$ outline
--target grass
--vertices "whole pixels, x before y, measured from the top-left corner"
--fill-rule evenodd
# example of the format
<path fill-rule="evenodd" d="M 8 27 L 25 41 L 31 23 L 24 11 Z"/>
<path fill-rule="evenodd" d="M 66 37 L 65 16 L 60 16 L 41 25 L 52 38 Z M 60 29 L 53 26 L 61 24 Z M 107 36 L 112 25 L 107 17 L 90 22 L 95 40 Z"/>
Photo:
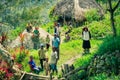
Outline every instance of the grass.
<path fill-rule="evenodd" d="M 79 66 L 84 66 L 88 64 L 89 64 L 90 61 L 92 57 L 93 57 L 99 46 L 102 42 L 102 40 L 91 40 L 91 46 L 92 46 L 90 50 L 91 53 L 81 57 L 76 60 L 74 64 L 76 68 L 81 67 Z"/>
<path fill-rule="evenodd" d="M 98 53 L 104 53 L 109 50 L 114 51 L 112 50 L 119 49 L 120 49 L 119 45 L 120 45 L 119 41 L 120 39 L 118 36 L 116 39 L 111 38 L 107 39 L 103 42 L 103 40 L 98 40 L 99 37 L 103 37 L 107 35 L 111 34 L 110 20 L 110 16 L 108 13 L 106 14 L 104 19 L 99 21 L 99 17 L 100 16 L 96 15 L 96 11 L 92 11 L 88 13 L 87 14 L 87 19 L 88 23 L 82 26 L 77 28 L 74 28 L 70 34 L 70 35 L 72 39 L 71 41 L 64 43 L 63 42 L 60 46 L 60 59 L 58 62 L 58 68 L 67 61 L 71 60 L 70 59 L 83 53 L 82 44 L 81 36 L 82 28 L 84 26 L 88 26 L 90 30 L 92 35 L 91 46 L 92 46 L 90 50 L 91 50 L 91 54 L 86 55 L 81 57 L 76 60 L 74 64 L 75 68 L 89 64 L 89 63 L 91 59 L 97 51 L 98 49 Z M 46 18 L 48 14 L 45 13 L 49 11 L 45 11 L 43 7 L 47 6 L 47 3 L 45 2 L 43 3 L 46 5 L 39 6 L 39 7 L 35 5 L 34 4 L 34 8 L 28 8 L 26 8 L 25 12 L 19 13 L 18 16 L 18 21 L 15 19 L 16 20 L 15 22 L 13 21 L 11 22 L 12 24 L 16 22 L 17 21 L 23 23 L 15 29 L 11 31 L 11 34 L 9 35 L 12 40 L 16 38 L 20 32 L 24 30 L 26 28 L 24 27 L 27 22 L 36 21 L 37 27 L 39 24 L 43 24 L 40 26 L 45 30 L 51 34 L 53 34 L 53 28 L 54 24 L 53 21 L 49 22 L 49 20 L 50 19 Z M 30 52 L 23 60 L 21 64 L 23 65 L 24 71 L 30 72 L 30 68 L 28 63 L 29 59 L 29 56 L 32 55 L 37 66 L 41 66 L 40 65 L 38 54 L 38 50 L 31 50 L 28 52 Z M 114 75 L 109 78 L 108 77 L 107 75 L 103 73 L 96 76 L 91 77 L 90 80 L 111 80 L 109 79 L 115 80 L 119 80 L 120 77 L 118 76 L 114 76 Z M 119 16 L 120 18 L 119 12 L 120 14 L 120 8 L 116 11 L 115 16 L 115 25 L 117 29 L 117 34 L 120 35 L 120 31 L 119 29 L 120 25 L 120 21 Z M 62 29 L 62 35 L 67 30 L 67 26 L 63 26 Z M 51 52 L 51 49 L 46 53 L 50 61 L 50 57 L 52 50 Z M 10 21 L 15 17 L 8 17 L 8 21 Z M 18 12 L 20 11 L 14 10 L 16 12 L 15 15 L 17 15 L 17 11 Z M 41 11 L 42 15 L 42 17 L 40 13 Z M 11 13 L 12 15 L 10 16 L 15 16 Z M 44 74 L 43 72 L 39 74 Z M 50 6 L 51 8 L 51 5 L 48 6 L 48 7 Z M 31 10 L 31 9 L 32 9 L 32 13 Z M 92 17 L 91 15 L 92 13 Z M 49 23 L 47 23 L 48 21 Z M 29 13 L 31 14 L 28 14 Z M 24 21 L 25 20 L 27 21 Z"/>
<path fill-rule="evenodd" d="M 78 55 L 83 53 L 82 44 L 82 40 L 74 40 L 64 43 L 63 42 L 60 46 L 60 60 L 58 62 L 58 69 L 59 69 L 61 65 L 65 63 L 65 62 Z M 31 50 L 30 49 L 29 53 L 22 62 L 22 64 L 24 68 L 25 71 L 30 72 L 30 69 L 28 63 L 30 54 L 31 55 L 32 55 L 37 66 L 41 66 L 40 65 L 38 54 L 38 50 L 33 50 L 35 49 Z M 75 64 L 75 66 L 78 67 L 87 63 L 89 61 L 87 60 L 91 58 L 93 54 L 89 54 L 89 55 L 84 56 L 78 59 Z M 93 53 L 98 46 L 98 44 L 99 44 L 103 41 L 101 40 L 91 40 L 92 47 L 91 52 Z M 50 49 L 47 53 L 46 51 L 46 54 L 48 57 L 50 61 L 50 56 L 52 52 L 50 47 Z M 79 64 L 80 65 L 76 65 L 78 62 Z M 43 74 L 42 72 L 41 74 Z"/>

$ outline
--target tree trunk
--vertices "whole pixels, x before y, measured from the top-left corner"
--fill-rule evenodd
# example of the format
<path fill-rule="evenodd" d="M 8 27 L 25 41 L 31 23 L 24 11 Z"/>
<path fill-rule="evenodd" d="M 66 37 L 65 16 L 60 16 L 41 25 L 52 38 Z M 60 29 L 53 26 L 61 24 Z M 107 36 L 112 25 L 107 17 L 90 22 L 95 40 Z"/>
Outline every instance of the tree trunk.
<path fill-rule="evenodd" d="M 116 37 L 117 35 L 117 34 L 114 22 L 114 12 L 112 10 L 110 13 L 111 21 L 111 25 L 113 33 L 113 36 Z"/>
<path fill-rule="evenodd" d="M 114 22 L 114 13 L 118 6 L 119 6 L 120 0 L 119 0 L 117 4 L 113 9 L 112 4 L 112 0 L 108 0 L 109 5 L 109 9 L 111 22 L 112 30 L 114 38 L 115 36 L 116 38 L 117 34 Z"/>

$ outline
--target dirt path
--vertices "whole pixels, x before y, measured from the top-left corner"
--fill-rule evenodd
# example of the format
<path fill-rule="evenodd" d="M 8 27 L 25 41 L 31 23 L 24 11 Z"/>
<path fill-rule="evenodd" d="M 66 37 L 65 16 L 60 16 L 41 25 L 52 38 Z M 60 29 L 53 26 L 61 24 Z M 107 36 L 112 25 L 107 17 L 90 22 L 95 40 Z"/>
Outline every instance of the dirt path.
<path fill-rule="evenodd" d="M 65 62 L 64 64 L 66 64 L 70 65 L 74 63 L 78 58 L 82 57 L 82 54 L 80 54 L 76 56 L 71 58 L 71 59 Z"/>

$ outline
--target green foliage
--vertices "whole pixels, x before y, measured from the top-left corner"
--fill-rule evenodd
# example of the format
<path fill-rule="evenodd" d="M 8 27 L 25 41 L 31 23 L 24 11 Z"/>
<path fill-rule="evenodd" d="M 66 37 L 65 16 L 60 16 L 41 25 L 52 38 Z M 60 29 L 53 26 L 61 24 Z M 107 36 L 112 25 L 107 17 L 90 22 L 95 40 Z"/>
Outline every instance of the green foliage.
<path fill-rule="evenodd" d="M 97 10 L 96 9 L 93 9 L 89 10 L 86 14 L 85 12 L 85 16 L 88 22 L 91 22 L 95 20 L 96 21 L 98 21 L 100 18 L 100 16 Z"/>
<path fill-rule="evenodd" d="M 107 80 L 107 78 L 108 76 L 104 73 L 100 74 L 96 75 L 98 76 L 90 77 L 90 80 Z"/>
<path fill-rule="evenodd" d="M 30 50 L 30 54 L 28 56 L 27 54 L 25 58 L 24 56 L 23 62 L 22 60 L 23 70 L 28 72 L 32 71 L 30 69 L 30 67 L 28 63 L 30 59 L 28 58 L 31 56 L 33 56 L 33 58 L 36 64 L 36 66 L 39 66 L 40 64 L 38 55 L 38 51 L 36 50 Z"/>
<path fill-rule="evenodd" d="M 20 26 L 20 27 L 15 28 L 17 29 L 12 29 L 10 32 L 10 34 L 8 34 L 10 40 L 12 40 L 16 38 L 25 28 L 24 26 Z M 22 25 L 23 25 L 23 24 L 22 23 Z"/>
<path fill-rule="evenodd" d="M 120 17 L 119 19 L 120 15 L 117 15 L 115 18 L 115 24 L 117 31 L 117 35 L 120 36 Z"/>
<path fill-rule="evenodd" d="M 116 76 L 114 75 L 112 75 L 108 77 L 109 76 L 105 73 L 100 73 L 102 74 L 97 74 L 97 75 L 89 78 L 89 80 L 119 80 L 120 79 L 120 75 Z"/>
<path fill-rule="evenodd" d="M 92 48 L 90 51 L 92 53 L 81 57 L 76 60 L 74 64 L 76 68 L 82 66 L 86 66 L 88 63 L 89 65 L 89 63 L 91 59 L 94 55 L 94 54 L 97 50 L 99 46 L 102 42 L 102 40 L 91 40 Z M 83 45 L 81 44 L 80 44 L 81 46 Z"/>
<path fill-rule="evenodd" d="M 111 22 L 106 20 L 108 19 L 105 19 L 105 20 L 98 22 L 99 21 L 94 21 L 87 25 L 84 26 L 88 26 L 89 29 L 91 33 L 93 39 L 98 39 L 103 38 L 108 35 L 111 34 L 111 29 L 110 25 L 107 25 Z M 73 29 L 71 33 L 70 34 L 72 40 L 74 40 L 82 38 L 82 28 L 84 27 L 81 27 Z"/>
<path fill-rule="evenodd" d="M 51 34 L 53 34 L 54 30 L 53 32 L 54 28 L 53 30 L 54 26 L 54 23 L 52 21 L 48 23 L 41 26 L 44 30 Z"/>
<path fill-rule="evenodd" d="M 82 28 L 75 28 L 75 30 L 74 28 L 70 34 L 72 40 L 74 40 L 82 38 Z"/>
<path fill-rule="evenodd" d="M 89 25 L 88 26 L 90 30 L 92 37 L 92 38 L 96 39 L 103 38 L 111 33 L 111 27 L 109 25 L 105 25 L 108 24 L 104 22 L 107 22 L 105 20 L 100 22 L 94 21 Z M 109 22 L 109 21 L 108 20 L 108 22 Z"/>
<path fill-rule="evenodd" d="M 5 71 L 1 70 L 0 71 L 0 79 L 3 80 L 4 80 L 5 75 Z"/>
<path fill-rule="evenodd" d="M 52 18 L 53 16 L 53 14 L 55 7 L 54 5 L 49 11 L 49 17 Z"/>
<path fill-rule="evenodd" d="M 77 60 L 74 64 L 76 68 L 77 66 L 77 68 L 81 66 L 85 66 L 89 64 L 91 60 L 92 56 L 93 58 L 93 53 L 92 55 L 91 54 L 84 56 L 78 59 Z"/>
<path fill-rule="evenodd" d="M 23 51 L 17 55 L 16 60 L 19 64 L 20 63 L 25 59 L 26 55 L 27 54 Z"/>
<path fill-rule="evenodd" d="M 120 41 L 119 43 L 120 37 L 119 36 L 117 37 L 112 37 L 108 36 L 110 37 L 105 38 L 103 42 L 100 46 L 97 53 L 102 54 L 109 52 L 114 52 L 116 50 L 120 50 Z"/>
<path fill-rule="evenodd" d="M 62 66 L 60 65 L 66 62 L 64 61 L 70 60 L 74 55 L 74 57 L 81 54 L 82 52 L 82 48 L 79 46 L 83 44 L 80 43 L 83 43 L 79 40 L 72 40 L 72 41 L 65 43 L 61 44 L 60 47 L 60 60 L 58 62 L 58 66 Z"/>
<path fill-rule="evenodd" d="M 53 5 L 54 4 L 58 1 L 48 0 L 33 0 L 35 1 L 31 0 L 32 1 L 28 0 L 13 0 L 10 2 L 9 2 L 10 0 L 5 2 L 0 3 L 1 8 L 0 6 L 0 8 L 1 22 L 5 22 L 8 23 L 16 28 L 17 27 L 22 24 L 29 22 L 34 22 L 32 23 L 37 24 L 37 26 L 40 24 L 47 24 L 45 23 L 49 22 L 49 17 L 47 13 L 48 13 L 50 7 L 51 8 Z M 35 24 L 34 26 L 36 26 Z"/>
<path fill-rule="evenodd" d="M 22 62 L 23 70 L 28 72 L 32 71 L 30 69 L 29 63 L 28 65 L 29 60 L 29 56 L 26 56 Z"/>

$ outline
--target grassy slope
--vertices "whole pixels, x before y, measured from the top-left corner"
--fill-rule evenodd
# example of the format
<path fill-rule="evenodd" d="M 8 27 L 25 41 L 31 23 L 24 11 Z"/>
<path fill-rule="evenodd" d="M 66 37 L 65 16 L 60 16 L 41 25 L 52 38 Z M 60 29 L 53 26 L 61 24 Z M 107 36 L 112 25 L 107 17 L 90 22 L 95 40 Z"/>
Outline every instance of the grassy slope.
<path fill-rule="evenodd" d="M 73 39 L 76 39 L 66 43 L 63 43 L 63 44 L 62 43 L 60 48 L 60 61 L 58 63 L 59 68 L 61 64 L 65 63 L 67 61 L 73 57 L 76 56 L 82 53 L 83 52 L 83 49 L 82 49 L 82 40 L 81 40 L 79 35 L 81 35 L 81 31 L 83 30 L 81 28 L 74 28 L 73 31 L 71 34 L 72 37 L 73 37 Z M 89 24 L 86 25 L 89 26 L 89 27 L 92 33 L 93 33 L 94 37 L 98 37 L 100 33 L 100 36 L 101 36 L 101 33 L 107 32 L 108 31 L 108 32 L 111 32 L 111 28 L 110 27 L 109 15 L 108 14 L 105 15 L 105 19 L 102 20 L 102 21 L 94 21 Z M 91 58 L 97 50 L 102 41 L 102 40 L 93 39 L 91 40 L 92 48 L 91 48 L 91 54 L 89 54 L 80 58 L 74 64 L 76 68 L 80 66 L 82 66 L 88 64 Z M 34 56 L 34 58 L 37 65 L 41 65 L 39 64 L 39 58 L 38 58 L 38 54 L 37 53 L 38 51 L 35 50 L 30 50 L 30 54 L 26 57 L 22 63 L 24 67 L 24 70 L 29 72 L 31 70 L 29 69 L 28 61 L 29 61 L 29 56 L 32 55 Z M 48 27 L 51 27 L 51 30 L 52 30 L 53 22 L 51 22 L 49 24 L 46 25 L 43 25 L 44 28 L 47 31 Z M 119 19 L 120 16 L 118 15 L 115 17 L 116 18 L 116 23 L 119 23 L 119 24 L 116 24 L 117 28 L 120 26 L 119 20 L 120 21 L 120 19 Z M 48 53 L 45 54 L 48 54 L 49 58 L 51 53 L 51 48 Z M 119 29 L 118 31 L 120 31 Z M 52 33 L 52 31 L 50 33 Z M 119 35 L 119 32 L 118 32 Z M 96 27 L 97 27 L 97 28 Z M 102 29 L 102 30 L 101 30 Z M 102 32 L 101 32 L 102 31 Z"/>
<path fill-rule="evenodd" d="M 62 64 L 69 60 L 75 56 L 76 56 L 82 53 L 83 52 L 82 45 L 82 39 L 80 39 L 80 36 L 78 36 L 82 34 L 79 33 L 81 33 L 82 27 L 78 28 L 74 28 L 71 36 L 74 37 L 75 37 L 75 34 L 77 37 L 75 40 L 71 40 L 70 42 L 62 43 L 60 47 L 60 60 L 58 62 L 58 67 L 62 66 L 60 65 Z M 98 49 L 99 45 L 102 43 L 102 39 L 100 40 L 96 39 L 92 39 L 91 42 L 92 47 L 91 50 L 91 54 L 87 55 L 84 56 L 76 60 L 76 62 L 74 64 L 76 68 L 80 66 L 84 66 L 84 65 L 88 64 L 91 58 L 91 56 L 92 58 L 94 54 Z M 100 26 L 99 28 L 100 24 L 98 24 L 99 22 L 93 22 L 88 25 L 91 25 L 89 28 L 94 30 L 91 32 L 95 33 L 94 31 L 98 30 L 98 31 L 102 29 L 103 31 L 103 32 L 107 30 L 103 28 L 106 28 L 103 26 L 102 25 L 105 25 L 103 24 L 101 24 L 101 27 Z M 38 64 L 36 65 L 40 65 L 39 62 L 38 55 L 36 50 L 31 50 L 30 53 L 30 55 L 33 55 L 35 59 L 35 62 Z M 24 68 L 26 69 L 24 70 L 29 71 L 29 67 L 27 64 L 29 59 L 28 60 L 28 55 L 23 62 L 23 63 L 25 66 L 27 65 L 27 67 Z M 50 59 L 51 50 L 50 48 L 49 52 L 46 53 Z M 101 20 L 100 23 L 105 21 L 107 21 L 106 17 L 102 22 Z M 54 23 L 50 23 L 48 24 L 52 26 L 53 24 Z M 46 27 L 43 28 L 47 30 L 47 24 Z M 94 27 L 94 25 L 99 27 L 98 28 Z M 118 19 L 118 16 L 115 18 Z M 109 30 L 108 30 L 109 33 L 111 31 Z M 75 33 L 79 34 L 79 35 L 76 35 L 77 34 Z M 106 26 L 107 24 L 107 23 L 105 24 Z M 97 37 L 99 35 L 98 33 Z M 118 23 L 117 25 L 119 25 Z M 109 28 L 110 29 L 110 25 Z"/>
<path fill-rule="evenodd" d="M 61 64 L 63 64 L 67 61 L 76 56 L 83 53 L 82 44 L 82 40 L 74 40 L 66 43 L 64 43 L 60 45 L 60 60 L 58 62 L 58 66 L 60 69 Z M 24 66 L 24 70 L 29 72 L 30 71 L 28 63 L 29 59 L 29 56 L 32 55 L 33 55 L 35 61 L 37 65 L 40 65 L 39 61 L 38 52 L 39 51 L 34 50 L 30 50 L 30 54 L 27 56 L 26 57 L 22 63 Z M 91 53 L 90 58 L 94 52 L 95 51 L 97 50 L 98 46 L 101 42 L 101 40 L 91 40 L 92 48 L 91 49 Z M 86 60 L 87 61 L 89 57 L 89 55 L 85 56 L 84 56 L 78 60 L 77 61 L 79 64 L 76 65 L 75 63 L 75 66 L 78 67 L 85 64 Z M 46 53 L 50 60 L 51 49 Z"/>

